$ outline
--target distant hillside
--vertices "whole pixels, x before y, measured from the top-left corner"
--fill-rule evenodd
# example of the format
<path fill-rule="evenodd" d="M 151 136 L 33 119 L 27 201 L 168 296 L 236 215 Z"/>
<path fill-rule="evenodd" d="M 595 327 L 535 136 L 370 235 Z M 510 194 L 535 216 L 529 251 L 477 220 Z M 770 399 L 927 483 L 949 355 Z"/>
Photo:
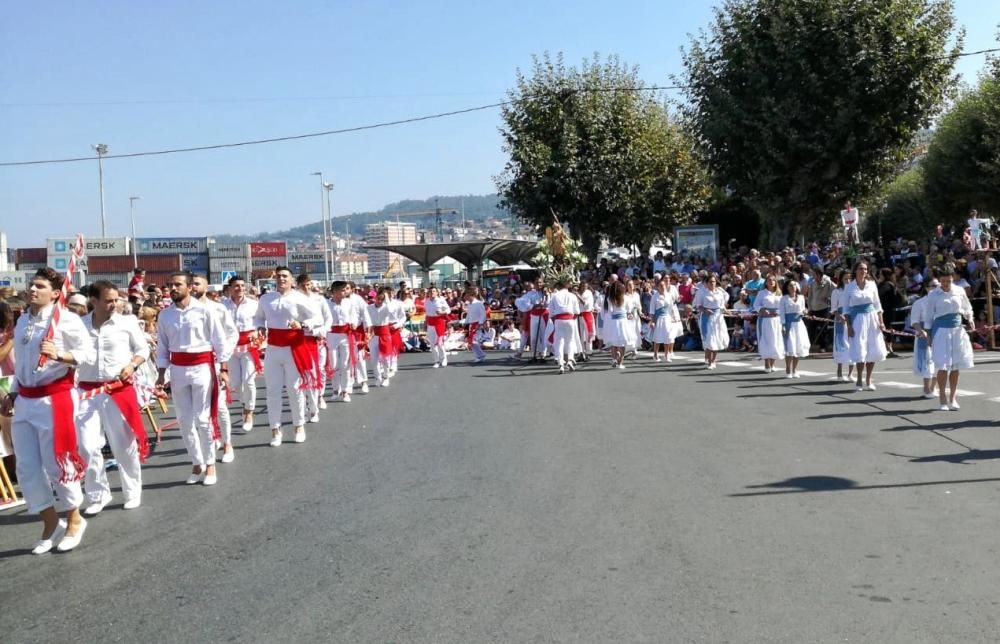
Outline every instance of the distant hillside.
<path fill-rule="evenodd" d="M 435 207 L 441 208 L 445 226 L 460 224 L 463 210 L 467 221 L 476 222 L 492 218 L 510 219 L 509 211 L 499 208 L 498 194 L 485 195 L 437 196 L 421 200 L 409 199 L 389 204 L 376 212 L 353 213 L 349 215 L 333 217 L 332 222 L 334 232 L 342 235 L 346 232 L 349 218 L 352 235 L 362 235 L 366 224 L 384 221 L 396 221 L 396 213 L 421 212 L 428 211 L 427 215 L 413 215 L 400 217 L 400 222 L 415 223 L 418 229 L 432 229 L 435 223 Z M 260 233 L 253 235 L 236 235 L 220 234 L 214 236 L 218 241 L 224 243 L 281 239 L 293 242 L 306 242 L 322 236 L 323 227 L 322 220 L 285 230 Z"/>

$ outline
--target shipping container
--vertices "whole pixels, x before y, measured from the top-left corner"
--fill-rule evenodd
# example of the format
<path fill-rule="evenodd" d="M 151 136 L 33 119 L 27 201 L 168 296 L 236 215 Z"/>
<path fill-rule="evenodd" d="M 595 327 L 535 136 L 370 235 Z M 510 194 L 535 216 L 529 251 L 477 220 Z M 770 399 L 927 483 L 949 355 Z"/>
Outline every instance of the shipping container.
<path fill-rule="evenodd" d="M 250 259 L 250 244 L 243 244 L 214 244 L 209 246 L 208 253 L 210 258 L 241 258 Z"/>
<path fill-rule="evenodd" d="M 20 248 L 15 250 L 15 264 L 44 264 L 47 260 L 47 248 Z"/>
<path fill-rule="evenodd" d="M 287 255 L 289 264 L 312 263 L 324 263 L 323 251 L 290 251 Z"/>
<path fill-rule="evenodd" d="M 209 258 L 207 254 L 183 254 L 181 257 L 183 270 L 189 271 L 193 273 L 198 273 L 207 276 L 209 269 Z"/>
<path fill-rule="evenodd" d="M 248 273 L 250 268 L 250 258 L 214 257 L 209 256 L 209 271 L 213 273 L 220 273 L 224 271 L 233 271 L 241 273 Z"/>
<path fill-rule="evenodd" d="M 133 255 L 123 255 L 121 256 L 101 256 L 88 258 L 89 269 L 94 272 L 112 272 L 131 271 L 134 267 Z M 148 271 L 159 272 L 180 270 L 182 266 L 181 254 L 171 255 L 143 255 L 138 258 L 138 267 Z"/>
<path fill-rule="evenodd" d="M 270 270 L 272 271 L 279 266 L 283 266 L 287 265 L 287 258 L 283 256 L 279 256 L 277 257 L 253 257 L 251 260 L 251 267 L 254 271 L 261 270 Z"/>
<path fill-rule="evenodd" d="M 126 290 L 132 277 L 132 271 L 100 271 L 86 274 L 86 284 L 92 284 L 98 281 L 107 281 L 112 283 L 120 290 Z"/>
<path fill-rule="evenodd" d="M 129 238 L 95 238 L 89 239 L 84 236 L 83 245 L 83 255 L 88 257 L 124 255 L 130 253 Z M 47 243 L 47 251 L 49 256 L 71 254 L 76 242 L 76 238 L 48 238 Z"/>
<path fill-rule="evenodd" d="M 195 255 L 207 254 L 208 238 L 204 237 L 176 237 L 174 238 L 140 238 L 136 240 L 138 254 L 168 254 L 177 253 Z"/>
<path fill-rule="evenodd" d="M 15 270 L 29 272 L 33 273 L 37 270 L 48 267 L 46 262 L 29 262 L 25 263 L 18 263 Z"/>
<path fill-rule="evenodd" d="M 68 270 L 72 255 L 68 254 L 56 256 L 50 254 L 48 260 L 48 265 L 57 271 L 64 272 Z M 77 259 L 76 264 L 77 271 L 87 272 L 89 269 L 88 260 L 85 256 Z"/>
<path fill-rule="evenodd" d="M 322 263 L 298 263 L 290 262 L 289 267 L 294 276 L 305 273 L 315 277 L 321 276 L 325 278 L 326 266 Z"/>
<path fill-rule="evenodd" d="M 18 291 L 26 290 L 34 275 L 34 272 L 18 271 L 4 271 L 0 272 L 0 287 L 8 287 L 13 288 Z"/>
<path fill-rule="evenodd" d="M 281 257 L 283 258 L 287 256 L 287 246 L 286 242 L 253 242 L 250 244 L 251 258 L 276 257 Z"/>

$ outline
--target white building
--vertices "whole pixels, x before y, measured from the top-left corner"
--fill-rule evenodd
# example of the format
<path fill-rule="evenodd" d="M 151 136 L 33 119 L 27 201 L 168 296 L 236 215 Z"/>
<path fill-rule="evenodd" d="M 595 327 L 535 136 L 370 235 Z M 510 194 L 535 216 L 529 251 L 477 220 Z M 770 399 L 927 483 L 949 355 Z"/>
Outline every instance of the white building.
<path fill-rule="evenodd" d="M 381 222 L 366 225 L 366 245 L 378 245 L 417 244 L 416 225 L 411 223 Z M 405 266 L 408 260 L 397 254 L 382 250 L 368 249 L 368 267 L 372 273 L 383 273 L 388 270 L 393 261 L 398 258 L 400 265 Z"/>

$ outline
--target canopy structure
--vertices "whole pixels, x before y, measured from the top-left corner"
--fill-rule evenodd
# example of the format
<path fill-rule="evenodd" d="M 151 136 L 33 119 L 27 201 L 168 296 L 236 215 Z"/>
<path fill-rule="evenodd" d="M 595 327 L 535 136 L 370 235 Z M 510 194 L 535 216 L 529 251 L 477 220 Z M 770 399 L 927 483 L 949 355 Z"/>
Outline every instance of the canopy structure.
<path fill-rule="evenodd" d="M 539 242 L 503 239 L 485 239 L 460 242 L 417 244 L 383 245 L 371 245 L 366 248 L 397 253 L 419 264 L 424 271 L 429 271 L 432 265 L 445 257 L 451 257 L 469 269 L 477 269 L 488 259 L 502 265 L 515 264 L 521 262 L 529 263 L 537 252 Z"/>

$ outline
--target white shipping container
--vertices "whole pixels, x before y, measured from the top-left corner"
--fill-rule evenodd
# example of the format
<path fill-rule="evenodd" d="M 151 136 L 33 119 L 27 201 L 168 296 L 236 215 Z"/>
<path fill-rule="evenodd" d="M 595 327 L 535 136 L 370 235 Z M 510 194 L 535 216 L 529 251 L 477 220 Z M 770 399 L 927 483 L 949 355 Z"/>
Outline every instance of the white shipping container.
<path fill-rule="evenodd" d="M 132 272 L 108 272 L 104 273 L 90 273 L 86 275 L 86 283 L 91 284 L 98 281 L 107 281 L 112 283 L 121 291 L 126 290 L 132 277 Z"/>
<path fill-rule="evenodd" d="M 0 287 L 11 287 L 18 291 L 26 290 L 35 272 L 17 271 L 8 271 L 0 271 Z"/>
<path fill-rule="evenodd" d="M 63 255 L 54 255 L 50 253 L 48 256 L 48 265 L 57 271 L 65 273 L 68 269 L 72 255 L 68 253 Z M 88 269 L 87 257 L 82 257 L 77 259 L 76 264 L 76 270 L 86 272 Z"/>
<path fill-rule="evenodd" d="M 287 254 L 289 264 L 323 263 L 324 263 L 324 259 L 323 252 L 305 251 L 292 251 Z"/>
<path fill-rule="evenodd" d="M 212 273 L 220 273 L 226 271 L 234 271 L 240 273 L 247 273 L 250 269 L 250 262 L 249 258 L 215 257 L 210 255 L 209 260 L 209 271 Z"/>
<path fill-rule="evenodd" d="M 17 265 L 16 269 L 19 271 L 23 271 L 33 273 L 38 270 L 47 267 L 47 263 L 22 263 Z"/>
<path fill-rule="evenodd" d="M 280 266 L 287 266 L 287 257 L 283 256 L 279 256 L 275 257 L 255 257 L 251 259 L 251 266 L 252 270 L 274 269 Z"/>
<path fill-rule="evenodd" d="M 198 255 L 207 253 L 208 243 L 208 237 L 177 237 L 173 238 L 136 238 L 137 254 L 173 254 L 180 253 L 186 255 Z"/>
<path fill-rule="evenodd" d="M 107 256 L 126 255 L 130 253 L 129 238 L 95 238 L 89 239 L 84 236 L 84 256 Z M 49 257 L 57 256 L 70 255 L 76 242 L 75 238 L 48 238 L 47 243 L 47 250 Z"/>
<path fill-rule="evenodd" d="M 250 259 L 250 244 L 215 244 L 208 247 L 208 253 L 210 258 L 241 258 Z"/>

